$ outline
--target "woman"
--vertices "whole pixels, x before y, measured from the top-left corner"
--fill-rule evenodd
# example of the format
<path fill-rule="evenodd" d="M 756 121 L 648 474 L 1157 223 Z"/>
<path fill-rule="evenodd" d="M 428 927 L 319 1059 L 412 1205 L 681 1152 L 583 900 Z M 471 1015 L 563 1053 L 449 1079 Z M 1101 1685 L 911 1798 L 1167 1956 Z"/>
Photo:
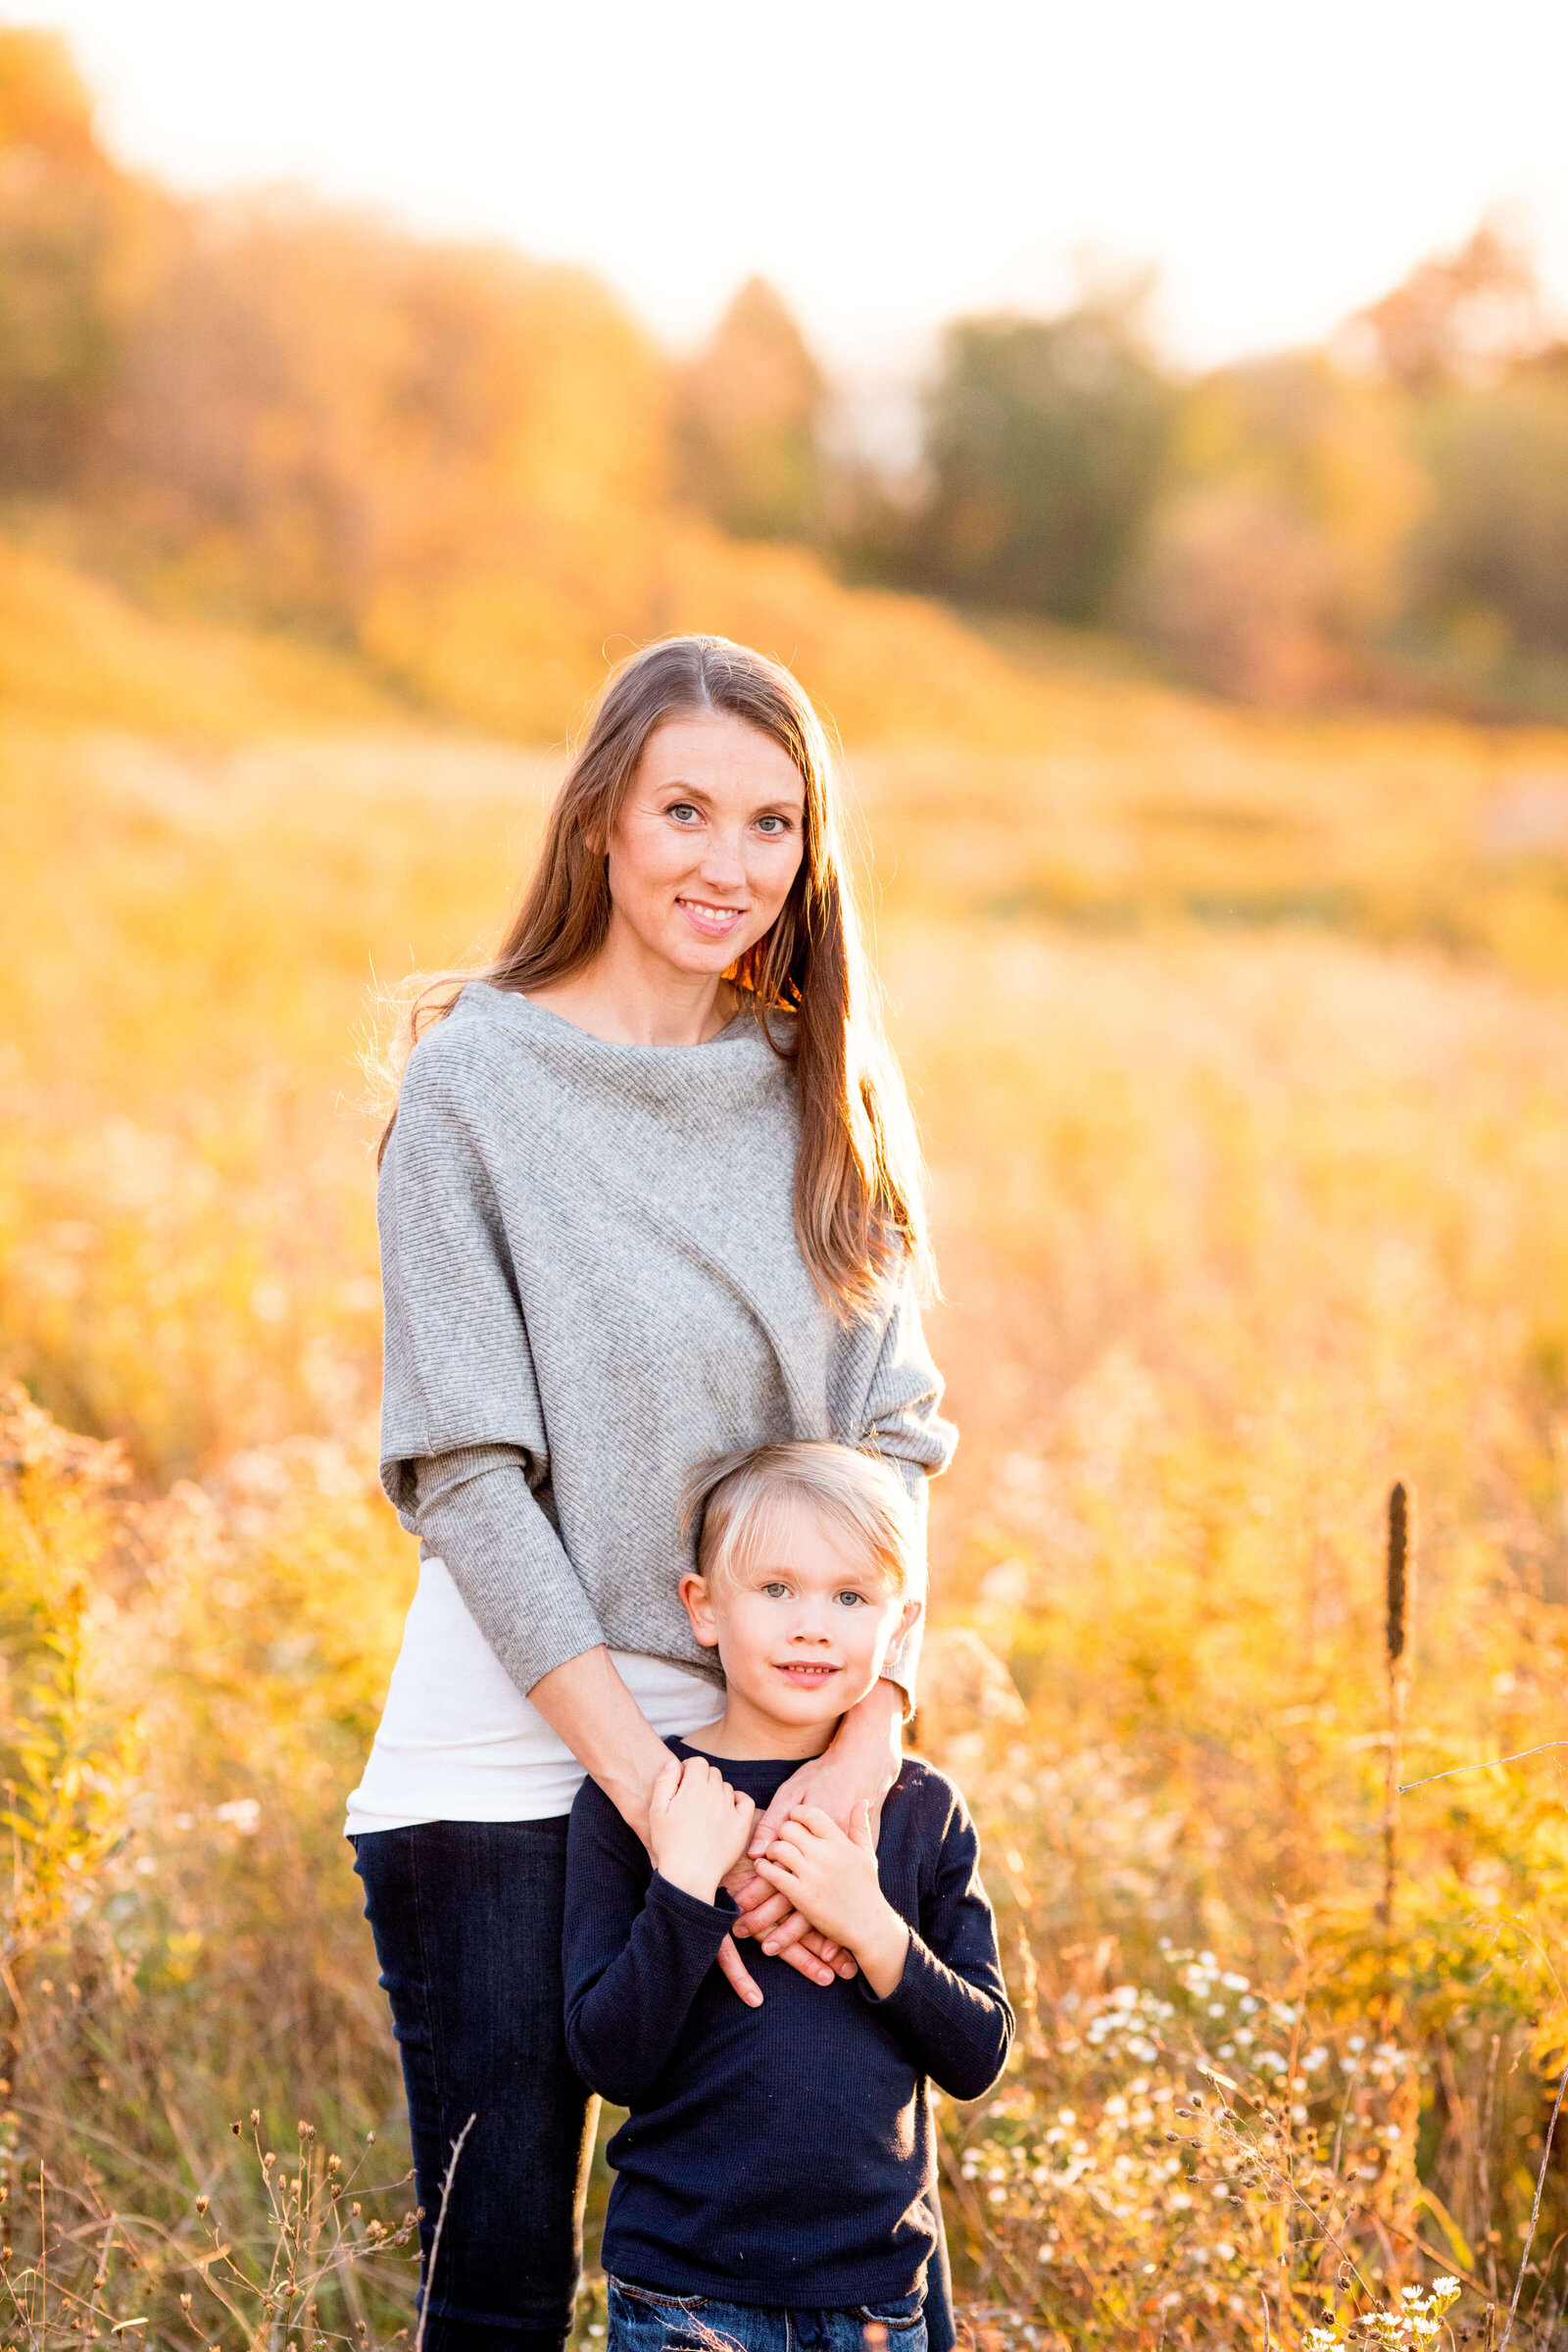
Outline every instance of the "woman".
<path fill-rule="evenodd" d="M 840 861 L 832 765 L 811 705 L 787 670 L 722 639 L 679 638 L 650 647 L 614 675 L 553 810 L 534 879 L 496 962 L 426 997 L 383 1154 L 379 1200 L 386 1313 L 382 1478 L 406 1527 L 421 1536 L 421 1574 L 380 1730 L 348 1821 L 404 2065 L 425 2249 L 425 2352 L 561 2352 L 575 2294 L 592 2103 L 565 2057 L 560 1953 L 567 1811 L 585 1771 L 642 1835 L 666 1735 L 693 1731 L 715 1714 L 712 1656 L 696 1645 L 680 1601 L 679 1492 L 697 1462 L 772 1438 L 839 1438 L 888 1454 L 917 1496 L 953 1451 L 914 1295 L 928 1262 L 915 1146 L 902 1084 L 878 1036 Z M 788 1781 L 753 1839 L 758 1854 L 792 1802 L 817 1802 L 843 1822 L 892 1785 L 915 1662 L 908 1643 L 821 1756 Z M 737 1929 L 825 1986 L 854 1967 L 743 1864 L 732 1883 Z M 763 1998 L 732 1938 L 720 1962 L 739 1999 Z M 952 2342 L 944 2293 L 933 2281 L 932 2352 Z M 433 2276 L 428 2271 L 445 2178 L 464 2130 Z"/>

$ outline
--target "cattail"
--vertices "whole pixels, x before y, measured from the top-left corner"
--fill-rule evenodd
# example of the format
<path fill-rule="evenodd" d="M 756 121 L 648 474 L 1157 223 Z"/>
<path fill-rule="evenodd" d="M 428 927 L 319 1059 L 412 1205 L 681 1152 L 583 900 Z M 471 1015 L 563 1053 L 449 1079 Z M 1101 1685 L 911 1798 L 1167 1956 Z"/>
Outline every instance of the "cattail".
<path fill-rule="evenodd" d="M 1406 1707 L 1410 1681 L 1413 1621 L 1416 1585 L 1415 1492 L 1402 1481 L 1395 1483 L 1389 1496 L 1386 1564 L 1386 1659 L 1389 1692 L 1389 1719 L 1383 1834 L 1384 1851 L 1384 1880 L 1377 1920 L 1385 1942 L 1384 2031 L 1390 1997 L 1387 1974 L 1387 1949 L 1392 1934 L 1398 1862 L 1397 1844 L 1399 1788 Z"/>
<path fill-rule="evenodd" d="M 1402 1481 L 1394 1486 L 1389 1496 L 1387 1566 L 1387 1655 L 1391 1677 L 1400 1669 L 1405 1653 L 1414 1599 L 1413 1495 Z"/>

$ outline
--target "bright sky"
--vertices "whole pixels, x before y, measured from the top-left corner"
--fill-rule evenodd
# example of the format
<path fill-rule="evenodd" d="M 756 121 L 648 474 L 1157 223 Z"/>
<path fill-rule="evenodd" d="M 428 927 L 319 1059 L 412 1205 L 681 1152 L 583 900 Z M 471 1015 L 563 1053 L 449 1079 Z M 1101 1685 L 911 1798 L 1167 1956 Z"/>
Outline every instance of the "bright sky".
<path fill-rule="evenodd" d="M 1561 0 L 272 0 L 254 8 L 192 0 L 0 0 L 0 19 L 65 29 L 101 99 L 103 127 L 120 155 L 189 190 L 282 179 L 385 208 L 422 229 L 502 237 L 539 256 L 577 259 L 602 271 L 669 341 L 697 339 L 742 277 L 759 269 L 778 284 L 830 363 L 866 376 L 914 359 L 936 321 L 963 309 L 1059 300 L 1075 247 L 1159 265 L 1165 341 L 1197 363 L 1317 336 L 1433 249 L 1462 240 L 1488 205 L 1507 204 L 1533 227 L 1552 289 L 1568 302 L 1568 9 Z"/>

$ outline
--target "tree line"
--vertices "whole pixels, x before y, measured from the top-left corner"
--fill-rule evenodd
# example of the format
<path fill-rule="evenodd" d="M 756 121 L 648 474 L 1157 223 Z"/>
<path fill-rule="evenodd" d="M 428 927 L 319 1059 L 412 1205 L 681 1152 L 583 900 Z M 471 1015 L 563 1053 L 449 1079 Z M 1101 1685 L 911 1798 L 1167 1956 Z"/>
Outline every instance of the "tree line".
<path fill-rule="evenodd" d="M 1527 252 L 1494 222 L 1349 321 L 1329 344 L 1184 376 L 1162 358 L 1147 325 L 1147 287 L 1096 286 L 1056 317 L 969 317 L 947 327 L 923 400 L 920 458 L 896 478 L 843 447 L 833 389 L 783 303 L 760 279 L 742 288 L 703 351 L 677 364 L 585 271 L 537 266 L 505 249 L 442 246 L 290 196 L 187 204 L 121 169 L 96 137 L 90 96 L 57 36 L 0 31 L 0 502 L 12 527 L 49 526 L 137 588 L 338 636 L 416 680 L 485 658 L 548 664 L 573 612 L 586 645 L 612 607 L 658 627 L 660 535 L 691 516 L 731 540 L 805 545 L 849 580 L 918 590 L 972 609 L 1130 635 L 1175 674 L 1242 699 L 1307 703 L 1351 695 L 1427 695 L 1495 711 L 1568 712 L 1568 342 L 1551 326 Z M 505 632 L 478 626 L 503 601 Z"/>
<path fill-rule="evenodd" d="M 974 608 L 1130 633 L 1186 678 L 1244 699 L 1307 702 L 1349 694 L 1432 695 L 1482 709 L 1568 712 L 1568 341 L 1550 321 L 1528 249 L 1496 221 L 1484 221 L 1459 252 L 1432 258 L 1320 347 L 1268 355 L 1186 378 L 1160 359 L 1147 325 L 1147 284 L 1094 290 L 1054 318 L 1001 314 L 958 319 L 946 328 L 923 405 L 920 463 L 896 483 L 835 454 L 824 428 L 832 396 L 783 307 L 760 283 L 744 289 L 689 377 L 704 423 L 691 445 L 687 486 L 733 529 L 770 530 L 822 543 L 853 576 L 929 590 Z M 746 403 L 747 386 L 768 383 L 769 401 Z M 772 503 L 760 510 L 753 485 L 766 478 Z"/>

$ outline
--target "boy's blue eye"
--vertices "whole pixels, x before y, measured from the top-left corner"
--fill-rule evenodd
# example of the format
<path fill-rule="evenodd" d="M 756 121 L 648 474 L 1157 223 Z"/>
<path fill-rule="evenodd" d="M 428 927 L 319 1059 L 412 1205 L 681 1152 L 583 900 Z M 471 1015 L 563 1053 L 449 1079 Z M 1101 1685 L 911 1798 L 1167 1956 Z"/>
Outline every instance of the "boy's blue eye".
<path fill-rule="evenodd" d="M 840 1592 L 836 1597 L 842 1602 L 852 1606 L 862 1605 L 865 1601 L 866 1595 L 851 1589 Z"/>
<path fill-rule="evenodd" d="M 789 1589 L 783 1582 L 774 1581 L 767 1584 L 762 1588 L 763 1596 L 772 1598 L 787 1597 Z"/>

